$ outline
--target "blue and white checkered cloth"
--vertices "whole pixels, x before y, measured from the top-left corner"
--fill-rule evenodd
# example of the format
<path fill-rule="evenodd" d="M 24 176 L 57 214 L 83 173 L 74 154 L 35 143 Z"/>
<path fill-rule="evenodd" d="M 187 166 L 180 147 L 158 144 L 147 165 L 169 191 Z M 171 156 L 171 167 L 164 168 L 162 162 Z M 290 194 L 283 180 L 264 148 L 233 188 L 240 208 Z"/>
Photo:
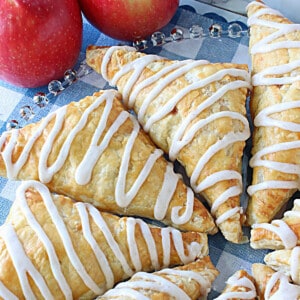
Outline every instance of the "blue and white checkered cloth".
<path fill-rule="evenodd" d="M 181 0 L 179 9 L 169 24 L 162 30 L 168 39 L 173 28 L 180 28 L 185 36 L 189 36 L 189 28 L 193 25 L 198 25 L 204 29 L 204 37 L 170 42 L 163 45 L 144 49 L 149 53 L 155 53 L 171 59 L 205 59 L 211 62 L 230 62 L 251 64 L 248 52 L 248 35 L 244 34 L 237 38 L 228 37 L 227 30 L 232 23 L 238 23 L 246 33 L 247 31 L 246 18 L 193 0 Z M 72 101 L 76 101 L 100 89 L 108 89 L 108 84 L 97 74 L 92 72 L 76 81 L 76 82 L 50 101 L 46 106 L 41 108 L 33 102 L 32 98 L 39 91 L 47 93 L 47 86 L 37 89 L 31 89 L 19 88 L 0 81 L 0 133 L 6 130 L 7 122 L 16 119 L 21 127 L 30 122 L 35 122 L 58 108 Z M 212 261 L 221 273 L 216 280 L 208 299 L 213 299 L 221 292 L 225 285 L 225 281 L 238 269 L 244 269 L 251 272 L 251 264 L 255 262 L 262 262 L 266 251 L 262 250 L 252 250 L 248 244 L 236 245 L 226 241 L 220 233 L 209 237 L 210 253 Z M 84 19 L 84 29 L 82 51 L 78 60 L 77 68 L 84 59 L 86 46 L 90 44 L 105 45 L 114 45 L 123 43 L 109 38 L 91 26 L 88 22 Z M 16 188 L 20 183 L 0 177 L 0 225 L 4 222 L 14 198 Z M 211 25 L 216 23 L 222 26 L 223 34 L 219 37 L 211 38 L 208 29 Z M 29 106 L 33 109 L 34 117 L 29 120 L 23 119 L 20 114 L 20 109 L 25 106 Z"/>

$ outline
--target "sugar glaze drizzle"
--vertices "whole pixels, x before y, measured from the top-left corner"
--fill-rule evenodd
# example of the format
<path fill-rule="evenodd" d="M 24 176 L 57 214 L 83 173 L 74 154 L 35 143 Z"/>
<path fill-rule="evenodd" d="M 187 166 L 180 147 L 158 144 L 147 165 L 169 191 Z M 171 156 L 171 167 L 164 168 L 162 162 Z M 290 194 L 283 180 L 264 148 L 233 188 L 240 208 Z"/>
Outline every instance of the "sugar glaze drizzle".
<path fill-rule="evenodd" d="M 290 272 L 291 278 L 294 283 L 298 285 L 300 284 L 300 274 L 299 270 L 300 264 L 300 247 L 298 246 L 296 247 L 294 247 L 291 252 L 290 263 Z"/>
<path fill-rule="evenodd" d="M 274 10 L 259 2 L 253 1 L 247 6 L 256 5 L 263 7 L 249 17 L 248 22 L 249 27 L 255 25 L 268 27 L 276 30 L 255 44 L 249 49 L 252 55 L 274 51 L 287 48 L 300 50 L 300 41 L 274 41 L 277 39 L 289 33 L 300 31 L 300 24 L 291 24 L 279 23 L 259 18 L 265 15 L 273 15 L 282 16 L 278 11 Z M 254 86 L 269 85 L 282 85 L 291 84 L 300 80 L 300 76 L 295 69 L 300 68 L 300 60 L 296 60 L 288 63 L 270 67 L 256 74 L 252 78 L 252 83 Z M 262 157 L 266 155 L 281 151 L 300 148 L 300 142 L 295 140 L 263 148 L 253 155 L 249 163 L 251 167 L 262 167 L 270 168 L 285 173 L 300 175 L 300 166 L 297 164 L 275 162 Z M 268 127 L 276 127 L 293 132 L 300 132 L 300 124 L 293 122 L 289 122 L 272 118 L 272 114 L 282 112 L 293 109 L 300 108 L 300 99 L 287 102 L 278 103 L 267 107 L 260 111 L 254 119 L 254 125 L 257 127 L 263 126 Z M 268 181 L 249 186 L 248 191 L 250 196 L 258 191 L 268 189 L 300 189 L 299 180 L 292 181 L 280 180 Z"/>
<path fill-rule="evenodd" d="M 227 75 L 239 77 L 243 79 L 227 83 L 210 96 L 193 111 L 188 114 L 172 138 L 168 153 L 171 160 L 176 160 L 181 150 L 192 141 L 198 131 L 211 122 L 217 119 L 227 117 L 231 119 L 237 120 L 242 123 L 243 129 L 239 132 L 230 132 L 209 148 L 206 152 L 199 160 L 190 177 L 193 190 L 198 193 L 212 186 L 230 175 L 230 179 L 235 179 L 239 182 L 234 188 L 224 192 L 214 205 L 213 214 L 217 211 L 218 207 L 229 199 L 242 193 L 242 181 L 239 173 L 231 170 L 224 170 L 211 175 L 205 178 L 202 182 L 198 183 L 198 179 L 205 165 L 217 152 L 238 141 L 245 141 L 250 135 L 248 120 L 241 114 L 235 112 L 225 111 L 216 113 L 204 119 L 199 120 L 191 126 L 190 125 L 197 117 L 201 112 L 215 103 L 229 91 L 241 88 L 251 88 L 250 83 L 250 76 L 247 71 L 232 68 L 230 69 L 221 70 L 202 80 L 198 79 L 182 89 L 175 95 L 155 113 L 149 117 L 145 118 L 148 107 L 154 100 L 170 83 L 201 65 L 209 64 L 204 60 L 195 61 L 191 60 L 177 61 L 163 67 L 153 75 L 136 84 L 136 82 L 145 68 L 151 64 L 164 59 L 155 55 L 148 55 L 140 57 L 133 61 L 129 62 L 118 70 L 112 78 L 109 78 L 107 71 L 108 65 L 114 52 L 121 47 L 110 47 L 104 55 L 101 67 L 102 76 L 113 86 L 117 85 L 120 78 L 129 72 L 133 72 L 125 83 L 123 95 L 124 101 L 131 109 L 134 106 L 136 97 L 141 90 L 154 83 L 157 83 L 146 96 L 142 104 L 137 113 L 138 119 L 147 133 L 150 130 L 154 123 L 166 117 L 176 106 L 182 98 L 192 91 L 202 88 L 211 83 L 220 80 Z M 216 223 L 219 224 L 230 218 L 237 213 L 242 213 L 242 207 L 235 207 L 217 218 Z M 122 48 L 129 52 L 136 51 L 136 48 Z"/>
<path fill-rule="evenodd" d="M 274 272 L 268 282 L 267 282 L 264 294 L 264 299 L 269 300 L 280 300 L 284 299 L 288 296 L 289 299 L 299 299 L 300 293 L 300 286 L 298 286 L 289 282 L 289 279 L 284 273 L 280 272 Z M 274 292 L 273 293 L 274 289 L 277 283 L 278 287 L 276 291 Z"/>
<path fill-rule="evenodd" d="M 162 228 L 161 231 L 163 250 L 163 266 L 159 264 L 156 246 L 153 236 L 148 226 L 145 222 L 130 217 L 126 219 L 127 235 L 127 239 L 131 261 L 135 269 L 131 268 L 104 219 L 99 211 L 92 205 L 85 203 L 77 203 L 73 205 L 77 210 L 82 227 L 82 231 L 85 239 L 93 251 L 106 280 L 105 284 L 100 286 L 91 278 L 76 252 L 65 223 L 57 208 L 49 191 L 46 186 L 39 182 L 33 181 L 26 181 L 17 189 L 17 199 L 21 199 L 20 207 L 29 225 L 35 233 L 45 249 L 49 258 L 50 267 L 57 282 L 66 299 L 72 299 L 72 292 L 62 271 L 57 254 L 51 241 L 44 230 L 42 224 L 39 224 L 33 213 L 27 203 L 25 192 L 30 188 L 35 189 L 41 196 L 50 218 L 56 228 L 71 264 L 77 273 L 88 288 L 98 295 L 102 294 L 114 285 L 114 275 L 107 258 L 96 241 L 91 229 L 91 225 L 89 219 L 93 220 L 103 234 L 109 246 L 122 267 L 124 273 L 129 277 L 142 269 L 141 259 L 139 255 L 136 255 L 137 243 L 136 238 L 134 234 L 136 226 L 139 226 L 151 257 L 152 267 L 157 268 L 166 267 L 170 261 L 171 253 L 170 249 L 171 245 L 171 240 L 182 263 L 187 263 L 192 261 L 202 253 L 203 246 L 197 242 L 191 242 L 185 250 L 182 234 L 177 230 L 170 227 Z M 10 223 L 5 223 L 0 230 L 0 236 L 4 241 L 19 278 L 24 296 L 29 299 L 36 299 L 36 298 L 28 282 L 27 273 L 29 274 L 44 297 L 48 299 L 54 299 L 43 277 L 33 264 L 25 252 L 16 232 Z M 0 282 L 0 295 L 10 295 L 13 300 L 15 296 Z"/>
<path fill-rule="evenodd" d="M 239 277 L 237 273 L 235 273 L 235 274 L 228 278 L 227 282 L 225 282 L 233 288 L 238 287 L 248 288 L 247 289 L 246 291 L 226 291 L 217 297 L 215 300 L 221 300 L 242 299 L 255 299 L 257 295 L 256 294 L 256 289 L 254 284 L 249 278 L 245 276 Z"/>
<path fill-rule="evenodd" d="M 116 91 L 110 90 L 105 92 L 92 103 L 83 113 L 80 119 L 67 136 L 55 161 L 50 167 L 47 163 L 56 138 L 62 130 L 66 117 L 67 106 L 65 106 L 48 115 L 47 117 L 43 119 L 37 129 L 28 140 L 20 156 L 16 162 L 12 162 L 12 154 L 18 138 L 19 130 L 12 130 L 10 138 L 2 154 L 3 159 L 6 166 L 7 174 L 8 178 L 15 179 L 28 158 L 31 150 L 37 140 L 42 134 L 49 122 L 54 121 L 53 127 L 47 139 L 43 145 L 40 154 L 38 170 L 39 180 L 46 184 L 50 182 L 55 174 L 60 170 L 66 161 L 72 144 L 76 136 L 87 124 L 89 115 L 103 103 L 106 103 L 103 112 L 91 141 L 82 160 L 76 169 L 75 176 L 75 181 L 80 185 L 84 185 L 91 182 L 92 172 L 98 160 L 109 144 L 113 136 L 128 119 L 132 122 L 133 128 L 125 147 L 120 166 L 115 189 L 115 199 L 119 207 L 125 208 L 129 206 L 135 197 L 150 173 L 154 165 L 163 154 L 163 151 L 156 149 L 151 153 L 137 178 L 129 190 L 125 192 L 127 174 L 132 150 L 140 129 L 138 122 L 131 114 L 126 111 L 122 111 L 117 117 L 105 134 L 108 118 L 112 109 Z M 161 221 L 165 218 L 169 204 L 174 194 L 179 179 L 179 175 L 175 174 L 170 164 L 166 168 L 164 178 L 160 192 L 155 204 L 154 211 L 154 218 Z M 194 195 L 191 189 L 187 187 L 187 199 L 183 213 L 181 206 L 172 207 L 171 218 L 173 223 L 179 225 L 187 222 L 192 218 L 194 203 Z M 9 132 L 5 132 L 0 138 L 0 148 L 6 142 Z M 98 144 L 102 134 L 104 136 Z"/>
<path fill-rule="evenodd" d="M 255 230 L 263 229 L 274 233 L 280 238 L 285 249 L 292 249 L 298 245 L 298 237 L 288 224 L 288 219 L 291 217 L 296 218 L 300 220 L 300 199 L 295 199 L 294 202 L 294 206 L 292 210 L 288 211 L 285 212 L 284 215 L 283 219 L 274 220 L 270 223 L 267 223 L 253 224 L 252 227 Z"/>
<path fill-rule="evenodd" d="M 142 291 L 151 292 L 149 291 L 166 293 L 174 299 L 187 300 L 191 299 L 178 285 L 159 275 L 166 275 L 177 276 L 183 278 L 188 278 L 189 281 L 192 280 L 196 281 L 199 285 L 201 290 L 201 295 L 205 297 L 210 290 L 210 283 L 200 272 L 184 270 L 172 269 L 164 269 L 164 270 L 151 274 L 150 273 L 140 272 L 135 274 L 130 281 L 119 283 L 115 288 L 108 291 L 102 296 L 107 297 L 128 296 L 137 299 L 152 299 L 144 295 Z"/>

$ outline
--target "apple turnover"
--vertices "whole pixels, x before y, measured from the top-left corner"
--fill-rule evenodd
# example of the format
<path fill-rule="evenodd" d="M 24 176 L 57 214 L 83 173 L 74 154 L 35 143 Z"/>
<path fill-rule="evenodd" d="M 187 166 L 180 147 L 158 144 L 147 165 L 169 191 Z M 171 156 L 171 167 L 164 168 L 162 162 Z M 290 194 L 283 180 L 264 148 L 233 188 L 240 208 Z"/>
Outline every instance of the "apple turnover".
<path fill-rule="evenodd" d="M 293 282 L 294 283 L 300 285 L 300 247 L 298 246 L 291 249 L 285 249 L 273 251 L 267 254 L 264 259 L 265 263 L 273 269 L 284 273 L 288 276 L 290 277 Z"/>
<path fill-rule="evenodd" d="M 16 197 L 6 221 L 0 228 L 0 298 L 13 300 L 18 299 L 92 299 L 96 296 L 101 295 L 116 283 L 131 277 L 134 273 L 142 271 L 148 272 L 176 265 L 189 263 L 208 254 L 207 235 L 203 233 L 187 232 L 183 233 L 171 227 L 162 228 L 149 225 L 140 219 L 129 217 L 120 217 L 97 210 L 92 204 L 73 201 L 67 197 L 50 193 L 49 189 L 41 183 L 36 181 L 24 181 L 17 190 Z"/>
<path fill-rule="evenodd" d="M 254 300 L 258 299 L 255 297 L 257 296 L 254 278 L 250 275 L 244 270 L 240 270 L 236 272 L 232 275 L 232 276 L 228 278 L 225 289 L 222 291 L 221 295 L 214 299 L 217 300 L 227 300 L 236 299 L 243 300 L 245 299 Z"/>
<path fill-rule="evenodd" d="M 237 243 L 244 241 L 242 229 L 244 217 L 240 202 L 240 196 L 242 192 L 242 181 L 241 170 L 243 149 L 250 134 L 245 105 L 248 88 L 250 88 L 250 76 L 246 65 L 226 64 L 211 64 L 204 60 L 196 61 L 191 60 L 179 61 L 174 61 L 154 55 L 149 55 L 139 52 L 134 48 L 126 46 L 105 47 L 89 46 L 87 50 L 87 63 L 113 86 L 117 86 L 118 90 L 122 93 L 124 102 L 127 107 L 134 110 L 141 125 L 150 136 L 157 146 L 164 150 L 172 161 L 177 160 L 183 165 L 188 176 L 192 187 L 196 193 L 200 193 L 208 202 L 218 225 L 227 240 Z"/>
<path fill-rule="evenodd" d="M 291 249 L 300 244 L 300 199 L 295 199 L 293 209 L 285 212 L 283 218 L 274 220 L 270 223 L 265 223 L 255 224 L 252 226 L 250 242 L 251 247 L 255 249 Z"/>
<path fill-rule="evenodd" d="M 252 273 L 256 283 L 257 293 L 259 300 L 272 300 L 278 299 L 300 300 L 300 286 L 293 284 L 289 282 L 289 278 L 283 273 L 274 271 L 273 269 L 266 265 L 257 263 L 252 265 Z"/>
<path fill-rule="evenodd" d="M 250 108 L 254 124 L 252 155 L 250 165 L 253 169 L 252 183 L 248 189 L 250 197 L 247 213 L 247 220 L 249 224 L 270 222 L 284 205 L 299 188 L 300 176 L 300 166 L 299 162 L 300 150 L 300 41 L 300 24 L 294 24 L 279 13 L 259 1 L 253 1 L 248 6 L 248 24 L 250 28 L 250 39 L 249 46 L 252 62 L 252 79 L 253 89 L 250 104 Z"/>
<path fill-rule="evenodd" d="M 160 271 L 152 273 L 140 272 L 136 273 L 129 281 L 120 283 L 115 287 L 107 292 L 102 296 L 98 297 L 97 300 L 113 299 L 132 300 L 152 299 L 177 300 L 189 300 L 206 299 L 213 282 L 219 273 L 212 263 L 209 257 L 208 256 L 180 267 L 164 269 Z"/>
<path fill-rule="evenodd" d="M 163 151 L 156 148 L 149 138 L 141 129 L 134 116 L 125 110 L 120 100 L 120 94 L 112 89 L 98 92 L 79 101 L 71 103 L 56 110 L 37 123 L 28 125 L 21 129 L 4 132 L 0 138 L 0 175 L 11 179 L 30 180 L 37 180 L 47 185 L 51 191 L 68 196 L 76 200 L 91 203 L 102 210 L 124 215 L 139 216 L 157 220 L 182 230 L 189 230 L 202 232 L 215 233 L 217 228 L 212 217 L 209 212 L 199 200 L 195 198 L 192 189 L 185 186 L 180 176 L 174 173 L 172 164 L 167 162 L 163 155 Z"/>

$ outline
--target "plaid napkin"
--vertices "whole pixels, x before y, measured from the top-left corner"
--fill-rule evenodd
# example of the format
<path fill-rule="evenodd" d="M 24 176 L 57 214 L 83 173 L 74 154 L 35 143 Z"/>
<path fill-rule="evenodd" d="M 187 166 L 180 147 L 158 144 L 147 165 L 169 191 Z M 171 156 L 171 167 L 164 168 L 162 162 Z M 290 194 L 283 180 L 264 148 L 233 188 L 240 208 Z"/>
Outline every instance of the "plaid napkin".
<path fill-rule="evenodd" d="M 171 41 L 161 46 L 153 46 L 150 41 L 144 51 L 148 53 L 155 53 L 173 59 L 205 59 L 211 62 L 232 62 L 249 64 L 247 27 L 245 17 L 235 14 L 192 0 L 181 0 L 179 9 L 171 21 L 162 31 L 165 35 L 167 40 L 172 40 L 171 34 L 177 28 L 176 32 L 182 33 L 185 39 L 177 41 Z M 100 89 L 108 89 L 108 84 L 97 74 L 92 72 L 78 80 L 60 94 L 49 101 L 46 106 L 40 107 L 32 101 L 33 96 L 39 91 L 47 93 L 47 86 L 37 89 L 29 89 L 19 88 L 0 81 L 0 134 L 6 129 L 7 123 L 16 120 L 21 127 L 31 122 L 35 122 L 58 108 L 72 101 L 76 101 Z M 226 241 L 220 233 L 209 238 L 211 260 L 220 271 L 220 275 L 216 280 L 208 299 L 213 299 L 221 292 L 225 285 L 225 281 L 237 270 L 243 268 L 251 273 L 251 264 L 255 262 L 262 262 L 267 251 L 250 249 L 250 244 L 236 245 Z M 107 37 L 94 28 L 84 19 L 84 29 L 82 50 L 76 68 L 85 58 L 85 47 L 90 44 L 105 45 L 116 45 L 125 43 Z M 20 183 L 0 177 L 0 225 L 4 222 L 14 198 L 16 188 Z M 227 34 L 230 27 L 236 28 L 237 23 L 243 31 L 240 37 L 231 37 Z M 196 30 L 203 29 L 202 37 L 191 38 L 189 29 L 196 24 Z M 31 118 L 22 118 L 19 111 L 25 107 L 27 111 L 32 110 Z M 210 32 L 216 37 L 211 37 L 209 28 L 213 28 L 216 23 L 223 32 Z M 247 180 L 247 171 L 244 176 Z M 247 163 L 247 155 L 244 162 Z M 248 236 L 250 232 L 245 232 Z"/>

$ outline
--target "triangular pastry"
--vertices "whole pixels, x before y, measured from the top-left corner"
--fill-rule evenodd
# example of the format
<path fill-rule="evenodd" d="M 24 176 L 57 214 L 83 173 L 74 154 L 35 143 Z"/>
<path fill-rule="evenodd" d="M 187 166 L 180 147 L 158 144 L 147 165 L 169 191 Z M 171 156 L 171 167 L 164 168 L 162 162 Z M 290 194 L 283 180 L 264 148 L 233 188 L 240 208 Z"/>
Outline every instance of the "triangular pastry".
<path fill-rule="evenodd" d="M 138 52 L 134 48 L 125 46 L 105 47 L 90 46 L 87 50 L 87 63 L 104 77 L 112 86 L 116 85 L 120 92 L 127 107 L 134 110 L 145 131 L 149 133 L 153 141 L 168 154 L 171 161 L 177 159 L 184 167 L 194 191 L 201 194 L 210 204 L 212 214 L 216 217 L 216 222 L 227 240 L 238 243 L 243 241 L 242 225 L 244 218 L 240 202 L 240 196 L 242 192 L 242 181 L 241 172 L 242 158 L 245 141 L 250 134 L 245 105 L 250 77 L 247 70 L 247 66 L 228 63 L 211 64 L 204 60 L 196 61 L 191 60 L 179 61 L 174 61 L 154 55 L 148 55 Z"/>
<path fill-rule="evenodd" d="M 299 74 L 300 66 L 300 24 L 294 24 L 282 16 L 279 12 L 268 7 L 260 1 L 253 1 L 248 6 L 248 24 L 250 28 L 250 36 L 249 47 L 252 59 L 252 79 L 253 89 L 250 104 L 250 108 L 254 121 L 252 156 L 249 164 L 253 169 L 253 176 L 252 183 L 248 190 L 250 197 L 247 213 L 247 220 L 249 224 L 269 222 L 273 219 L 283 206 L 299 188 L 300 176 L 300 166 L 299 162 L 300 148 L 300 78 Z"/>
<path fill-rule="evenodd" d="M 91 204 L 73 201 L 69 198 L 55 194 L 51 194 L 46 186 L 39 182 L 33 181 L 26 181 L 17 189 L 16 198 L 6 221 L 0 228 L 0 298 L 13 300 L 20 299 L 92 299 L 97 295 L 101 295 L 116 283 L 128 278 L 137 272 L 142 271 L 148 272 L 180 264 L 186 264 L 208 254 L 207 235 L 203 233 L 187 232 L 182 233 L 176 229 L 169 227 L 162 228 L 149 225 L 140 219 L 129 217 L 121 218 L 108 213 L 100 212 Z"/>
<path fill-rule="evenodd" d="M 288 277 L 284 273 L 275 271 L 270 267 L 263 264 L 256 263 L 252 265 L 252 274 L 255 279 L 258 297 L 259 300 L 281 300 L 283 299 L 296 300 L 300 299 L 300 286 L 290 283 Z"/>
<path fill-rule="evenodd" d="M 300 285 L 300 247 L 298 246 L 291 249 L 285 249 L 273 251 L 267 254 L 264 259 L 265 263 L 273 269 L 284 273 L 291 278 L 292 281 L 296 284 Z"/>
<path fill-rule="evenodd" d="M 291 249 L 296 246 L 300 244 L 300 199 L 295 199 L 293 209 L 285 212 L 283 218 L 274 220 L 270 223 L 265 223 L 255 224 L 252 226 L 250 242 L 251 247 L 255 249 Z"/>
<path fill-rule="evenodd" d="M 256 296 L 257 296 L 254 278 L 244 270 L 239 270 L 227 279 L 225 288 L 222 292 L 215 300 L 224 300 L 237 299 L 242 300 L 246 299 L 251 300 L 257 300 Z"/>
<path fill-rule="evenodd" d="M 160 271 L 152 273 L 141 272 L 134 274 L 130 280 L 119 284 L 115 287 L 107 292 L 102 296 L 98 296 L 97 300 L 113 299 L 132 300 L 150 299 L 179 300 L 187 299 L 188 300 L 206 299 L 213 282 L 219 273 L 210 260 L 210 259 L 207 255 L 206 257 L 180 267 L 164 269 Z"/>
<path fill-rule="evenodd" d="M 139 216 L 157 220 L 169 225 L 185 230 L 214 233 L 217 229 L 209 212 L 201 202 L 194 197 L 193 191 L 185 186 L 182 179 L 173 171 L 173 167 L 163 156 L 163 151 L 157 149 L 145 133 L 141 130 L 137 121 L 129 112 L 125 110 L 120 100 L 120 94 L 112 89 L 98 92 L 79 101 L 71 103 L 56 110 L 37 123 L 27 125 L 23 128 L 6 132 L 0 137 L 0 175 L 11 179 L 36 180 L 43 182 L 54 192 L 69 196 L 76 200 L 91 203 L 102 210 L 119 214 Z"/>

